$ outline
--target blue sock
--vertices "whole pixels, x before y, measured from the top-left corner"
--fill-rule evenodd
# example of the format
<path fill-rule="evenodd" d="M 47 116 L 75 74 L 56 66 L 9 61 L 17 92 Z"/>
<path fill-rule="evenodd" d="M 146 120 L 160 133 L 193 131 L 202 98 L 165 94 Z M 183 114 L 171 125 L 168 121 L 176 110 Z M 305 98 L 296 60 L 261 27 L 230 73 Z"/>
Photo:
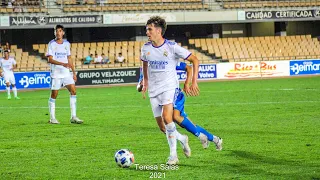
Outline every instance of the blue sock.
<path fill-rule="evenodd" d="M 207 136 L 209 141 L 213 141 L 214 137 L 214 135 L 210 133 L 200 126 L 196 125 L 196 127 L 198 130 L 200 132 L 206 135 Z"/>
<path fill-rule="evenodd" d="M 191 132 L 193 134 L 198 137 L 200 133 L 197 128 L 188 118 L 184 117 L 184 119 L 181 123 L 181 125 L 183 125 L 187 131 Z"/>

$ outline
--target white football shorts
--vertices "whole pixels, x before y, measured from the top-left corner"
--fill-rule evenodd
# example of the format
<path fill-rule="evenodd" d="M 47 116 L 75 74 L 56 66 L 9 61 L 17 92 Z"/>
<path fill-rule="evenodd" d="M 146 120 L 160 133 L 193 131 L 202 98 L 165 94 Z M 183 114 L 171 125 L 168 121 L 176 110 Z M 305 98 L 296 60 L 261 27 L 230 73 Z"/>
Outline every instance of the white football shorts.
<path fill-rule="evenodd" d="M 75 84 L 73 77 L 70 75 L 71 76 L 67 76 L 63 78 L 52 78 L 51 81 L 51 90 L 60 90 L 60 88 L 61 88 L 68 85 L 73 84 Z"/>
<path fill-rule="evenodd" d="M 162 106 L 165 105 L 169 104 L 173 104 L 175 100 L 175 94 L 177 90 L 171 90 L 162 93 L 154 97 L 150 98 L 151 105 L 154 117 L 158 117 L 162 116 Z"/>
<path fill-rule="evenodd" d="M 15 78 L 13 73 L 11 74 L 4 74 L 4 79 L 7 84 L 8 82 L 12 85 L 15 85 L 16 83 Z"/>

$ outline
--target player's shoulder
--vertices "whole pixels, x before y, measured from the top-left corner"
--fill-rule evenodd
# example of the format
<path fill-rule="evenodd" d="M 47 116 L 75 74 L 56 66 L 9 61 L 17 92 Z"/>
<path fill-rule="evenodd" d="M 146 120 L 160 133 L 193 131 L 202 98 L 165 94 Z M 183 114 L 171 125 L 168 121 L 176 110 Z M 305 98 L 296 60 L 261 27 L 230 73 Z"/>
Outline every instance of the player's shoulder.
<path fill-rule="evenodd" d="M 167 40 L 166 38 L 165 43 L 170 46 L 174 46 L 178 44 L 177 43 L 173 41 Z"/>
<path fill-rule="evenodd" d="M 144 42 L 144 46 L 149 46 L 153 44 L 151 43 L 153 42 L 149 41 L 145 43 Z"/>
<path fill-rule="evenodd" d="M 141 49 L 144 50 L 148 49 L 148 48 L 152 47 L 152 42 L 149 41 L 145 43 L 144 44 Z"/>
<path fill-rule="evenodd" d="M 55 39 L 52 39 L 48 44 L 50 45 L 51 44 L 56 43 Z"/>
<path fill-rule="evenodd" d="M 63 43 L 67 44 L 71 44 L 70 43 L 67 39 L 63 39 Z"/>
<path fill-rule="evenodd" d="M 152 42 L 150 41 L 149 41 L 145 43 L 144 44 L 142 47 L 142 48 L 151 47 L 152 46 Z"/>

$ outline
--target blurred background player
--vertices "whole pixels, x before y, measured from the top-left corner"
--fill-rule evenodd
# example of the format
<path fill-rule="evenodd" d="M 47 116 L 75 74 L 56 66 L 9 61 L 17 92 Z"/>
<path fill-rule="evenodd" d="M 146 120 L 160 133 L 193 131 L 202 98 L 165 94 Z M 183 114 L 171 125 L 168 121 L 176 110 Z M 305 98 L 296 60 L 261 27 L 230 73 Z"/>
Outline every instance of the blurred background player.
<path fill-rule="evenodd" d="M 145 96 L 145 92 L 148 90 L 153 113 L 156 119 L 163 120 L 165 124 L 166 134 L 170 150 L 170 155 L 167 164 L 171 165 L 179 163 L 176 150 L 177 136 L 177 132 L 176 127 L 173 121 L 173 101 L 178 88 L 179 88 L 179 82 L 176 73 L 176 65 L 178 64 L 180 57 L 194 63 L 193 73 L 198 75 L 198 59 L 187 50 L 178 45 L 177 43 L 169 41 L 163 38 L 163 36 L 167 28 L 166 21 L 162 18 L 158 16 L 153 16 L 147 21 L 146 28 L 146 33 L 150 42 L 144 44 L 141 50 L 141 59 L 143 62 L 143 72 L 144 76 L 143 80 L 144 84 L 142 90 L 144 98 Z M 190 89 L 191 95 L 198 95 L 199 91 L 197 83 L 197 76 L 193 76 L 192 83 Z"/>
<path fill-rule="evenodd" d="M 50 69 L 51 81 L 51 96 L 49 100 L 49 106 L 50 118 L 49 123 L 54 124 L 59 124 L 59 122 L 55 116 L 55 102 L 58 95 L 59 90 L 63 85 L 67 88 L 70 93 L 70 99 L 71 117 L 70 122 L 73 123 L 80 124 L 84 122 L 76 116 L 76 91 L 75 82 L 77 79 L 74 67 L 72 62 L 70 50 L 70 43 L 66 40 L 63 39 L 64 34 L 65 34 L 63 25 L 56 25 L 54 31 L 55 39 L 50 41 L 48 45 L 48 48 L 46 56 L 48 57 L 48 61 L 51 65 L 50 64 L 51 71 Z M 72 70 L 73 76 L 70 74 L 69 67 Z"/>
<path fill-rule="evenodd" d="M 10 57 L 9 56 L 9 50 L 5 49 L 7 50 L 4 50 L 4 58 L 1 58 L 0 62 L 0 66 L 2 70 L 2 72 L 0 72 L 0 76 L 3 76 L 5 80 L 6 86 L 7 95 L 7 99 L 11 100 L 10 88 L 10 84 L 12 87 L 12 89 L 14 96 L 15 99 L 20 99 L 17 95 L 17 89 L 15 85 L 16 84 L 14 74 L 14 69 L 17 68 L 17 64 L 14 58 Z"/>
<path fill-rule="evenodd" d="M 187 116 L 187 115 L 184 110 L 185 97 L 183 92 L 179 89 L 179 92 L 175 99 L 174 103 L 174 107 L 173 118 L 176 123 L 183 128 L 184 128 L 191 133 L 197 137 L 198 137 L 202 144 L 203 148 L 207 149 L 209 145 L 209 141 L 214 142 L 217 150 L 222 150 L 222 139 L 216 136 L 209 132 L 205 129 L 198 125 L 195 125 Z M 176 68 L 176 70 L 179 70 L 186 71 L 187 74 L 184 86 L 184 91 L 189 93 L 189 84 L 192 77 L 192 68 L 185 63 L 184 62 L 180 62 Z M 143 74 L 141 71 L 137 87 L 138 92 L 141 92 L 143 85 Z M 162 119 L 160 120 L 156 119 L 159 127 L 161 131 L 165 133 L 165 127 L 164 123 Z M 185 151 L 185 153 L 187 157 L 191 156 L 191 149 L 188 155 Z M 177 140 L 181 142 L 183 141 L 183 139 L 179 139 L 177 135 Z"/>

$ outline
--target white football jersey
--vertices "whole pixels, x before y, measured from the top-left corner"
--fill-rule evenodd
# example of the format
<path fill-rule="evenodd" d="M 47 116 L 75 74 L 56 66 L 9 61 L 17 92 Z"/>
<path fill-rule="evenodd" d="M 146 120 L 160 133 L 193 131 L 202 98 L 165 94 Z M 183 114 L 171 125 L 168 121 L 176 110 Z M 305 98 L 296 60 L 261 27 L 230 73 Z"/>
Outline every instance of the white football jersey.
<path fill-rule="evenodd" d="M 180 58 L 186 59 L 192 54 L 188 50 L 179 46 L 176 42 L 172 42 L 166 39 L 161 46 L 156 47 L 150 42 L 146 43 L 141 50 L 141 60 L 148 62 L 148 83 L 149 97 L 154 97 L 164 92 L 175 89 L 179 87 L 179 82 L 177 77 L 176 68 Z"/>
<path fill-rule="evenodd" d="M 11 75 L 13 74 L 13 70 L 12 70 L 14 65 L 16 65 L 16 62 L 14 58 L 10 57 L 8 58 L 10 59 L 6 60 L 3 58 L 0 59 L 0 66 L 4 75 L 6 76 L 7 75 Z"/>
<path fill-rule="evenodd" d="M 55 40 L 53 40 L 49 42 L 47 51 L 46 56 L 53 56 L 53 60 L 64 63 L 68 63 L 68 56 L 72 55 L 71 54 L 70 49 L 70 44 L 67 40 L 63 40 L 63 42 L 62 44 L 58 44 Z M 60 65 L 51 64 L 50 67 L 50 73 L 52 78 L 63 78 L 67 76 L 70 76 L 70 70 Z"/>

